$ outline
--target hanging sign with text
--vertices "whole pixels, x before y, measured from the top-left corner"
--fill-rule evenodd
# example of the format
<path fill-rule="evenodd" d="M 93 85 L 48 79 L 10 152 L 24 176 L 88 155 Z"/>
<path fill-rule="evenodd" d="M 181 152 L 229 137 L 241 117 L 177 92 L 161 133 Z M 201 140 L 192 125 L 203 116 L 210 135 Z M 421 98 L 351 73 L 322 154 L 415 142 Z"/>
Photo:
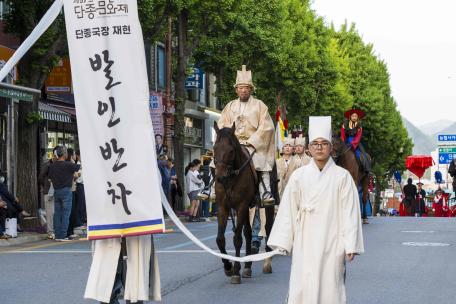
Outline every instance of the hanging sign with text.
<path fill-rule="evenodd" d="M 78 125 L 78 129 L 81 151 L 88 219 L 88 239 L 115 238 L 164 232 L 164 225 L 160 194 L 160 185 L 155 154 L 155 147 L 152 124 L 149 113 L 149 94 L 143 38 L 138 16 L 136 0 L 113 0 L 109 1 L 64 1 L 64 7 Z"/>

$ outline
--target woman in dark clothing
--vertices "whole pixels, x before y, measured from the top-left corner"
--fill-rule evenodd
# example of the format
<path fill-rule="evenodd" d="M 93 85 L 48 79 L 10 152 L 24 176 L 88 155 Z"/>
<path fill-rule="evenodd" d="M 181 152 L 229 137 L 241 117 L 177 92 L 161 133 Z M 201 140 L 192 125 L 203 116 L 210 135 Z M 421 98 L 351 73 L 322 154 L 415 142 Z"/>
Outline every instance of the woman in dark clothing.
<path fill-rule="evenodd" d="M 406 215 L 410 215 L 414 214 L 411 210 L 413 205 L 415 205 L 415 201 L 417 190 L 416 186 L 412 184 L 412 180 L 410 177 L 407 182 L 407 185 L 404 186 L 403 191 L 405 197 L 404 198 L 403 203 L 405 207 L 406 211 Z"/>
<path fill-rule="evenodd" d="M 425 203 L 426 193 L 424 189 L 422 189 L 422 185 L 424 185 L 420 182 L 417 184 L 418 186 L 415 199 L 415 204 L 412 204 L 412 215 L 422 216 L 425 212 Z"/>

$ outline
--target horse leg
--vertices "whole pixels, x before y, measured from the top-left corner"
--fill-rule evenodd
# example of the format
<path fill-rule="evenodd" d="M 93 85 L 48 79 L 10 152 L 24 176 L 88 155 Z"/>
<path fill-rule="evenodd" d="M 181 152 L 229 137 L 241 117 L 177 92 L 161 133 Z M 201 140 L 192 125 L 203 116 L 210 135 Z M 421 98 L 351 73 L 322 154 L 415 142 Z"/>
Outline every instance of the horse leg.
<path fill-rule="evenodd" d="M 218 231 L 216 241 L 218 247 L 221 253 L 226 254 L 227 254 L 225 246 L 226 246 L 225 241 L 225 236 L 224 236 L 227 224 L 228 212 L 227 208 L 223 206 L 225 205 L 220 204 L 220 208 L 219 208 L 217 217 L 218 221 Z M 232 274 L 232 264 L 229 260 L 225 259 L 221 259 L 224 265 L 224 271 L 226 276 L 231 276 Z"/>
<path fill-rule="evenodd" d="M 265 209 L 266 221 L 265 225 L 266 235 L 266 252 L 270 252 L 272 250 L 268 245 L 267 247 L 267 242 L 273 226 L 275 209 L 272 205 L 272 207 L 266 207 Z M 267 274 L 272 273 L 272 257 L 271 257 L 264 259 L 263 268 L 263 273 Z"/>
<path fill-rule="evenodd" d="M 249 216 L 249 212 L 246 212 L 246 214 L 244 217 L 244 229 L 243 227 L 245 242 L 246 240 L 246 256 L 248 256 L 252 254 L 251 248 L 252 236 L 252 229 L 250 225 Z M 242 277 L 245 278 L 251 278 L 252 274 L 252 272 L 251 268 L 252 262 L 246 262 L 244 266 L 244 269 L 242 273 Z"/>
<path fill-rule="evenodd" d="M 363 224 L 369 224 L 368 221 L 367 214 L 367 210 L 368 192 L 368 176 L 364 176 L 361 187 L 362 187 L 362 214 Z"/>
<path fill-rule="evenodd" d="M 240 257 L 240 253 L 243 241 L 242 237 L 242 233 L 244 222 L 244 214 L 242 206 L 237 212 L 236 225 L 234 232 L 233 241 L 235 248 L 236 253 L 236 257 Z M 234 262 L 233 273 L 232 271 L 231 282 L 233 284 L 241 284 L 240 269 L 241 267 L 240 262 Z"/>

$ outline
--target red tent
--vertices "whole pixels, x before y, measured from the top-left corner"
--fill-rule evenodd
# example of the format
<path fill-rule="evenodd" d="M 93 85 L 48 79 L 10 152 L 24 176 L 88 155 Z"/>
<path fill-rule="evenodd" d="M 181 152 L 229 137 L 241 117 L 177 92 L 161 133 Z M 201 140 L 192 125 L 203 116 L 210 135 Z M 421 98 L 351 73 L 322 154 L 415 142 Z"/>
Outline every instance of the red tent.
<path fill-rule="evenodd" d="M 425 170 L 433 165 L 433 160 L 431 156 L 423 155 L 411 155 L 413 156 L 408 156 L 406 160 L 406 168 L 420 178 L 423 176 Z"/>

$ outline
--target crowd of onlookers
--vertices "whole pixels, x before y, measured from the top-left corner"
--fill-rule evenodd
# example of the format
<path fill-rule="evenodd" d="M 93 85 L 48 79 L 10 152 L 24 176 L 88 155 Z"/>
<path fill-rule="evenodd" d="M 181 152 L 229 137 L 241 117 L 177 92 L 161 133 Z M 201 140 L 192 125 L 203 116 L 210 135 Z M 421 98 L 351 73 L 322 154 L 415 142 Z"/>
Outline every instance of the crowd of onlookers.
<path fill-rule="evenodd" d="M 215 216 L 217 211 L 215 202 L 211 204 L 209 198 L 201 201 L 200 194 L 204 190 L 210 193 L 210 184 L 212 179 L 211 172 L 209 165 L 211 161 L 209 157 L 204 159 L 203 164 L 200 159 L 195 159 L 188 164 L 185 168 L 185 182 L 179 181 L 176 172 L 173 159 L 168 157 L 166 146 L 162 145 L 162 139 L 160 134 L 155 136 L 157 145 L 156 150 L 158 158 L 158 166 L 161 176 L 162 183 L 161 183 L 163 191 L 168 200 L 173 211 L 176 211 L 177 206 L 178 196 L 185 200 L 183 188 L 190 202 L 190 207 L 188 211 L 188 221 L 193 222 L 205 221 L 211 216 Z"/>
<path fill-rule="evenodd" d="M 44 218 L 49 239 L 54 239 L 57 241 L 68 241 L 79 237 L 75 232 L 76 228 L 81 230 L 86 229 L 87 219 L 83 180 L 81 166 L 81 157 L 79 152 L 63 146 L 58 146 L 53 149 L 52 158 L 42 165 L 38 179 L 40 187 L 40 191 L 43 195 L 45 214 Z M 30 213 L 24 210 L 20 203 L 18 198 L 12 195 L 5 184 L 5 177 L 0 175 L 0 239 L 6 239 L 15 236 L 17 232 L 22 232 L 21 223 L 22 217 L 30 216 Z"/>
<path fill-rule="evenodd" d="M 54 239 L 57 241 L 69 241 L 78 238 L 78 235 L 74 233 L 76 229 L 85 230 L 87 221 L 83 179 L 81 165 L 81 156 L 79 151 L 74 152 L 74 150 L 63 146 L 58 146 L 53 149 L 52 158 L 42 166 L 39 177 L 39 181 L 40 187 L 44 195 L 44 204 L 46 216 L 46 226 L 49 239 Z"/>

